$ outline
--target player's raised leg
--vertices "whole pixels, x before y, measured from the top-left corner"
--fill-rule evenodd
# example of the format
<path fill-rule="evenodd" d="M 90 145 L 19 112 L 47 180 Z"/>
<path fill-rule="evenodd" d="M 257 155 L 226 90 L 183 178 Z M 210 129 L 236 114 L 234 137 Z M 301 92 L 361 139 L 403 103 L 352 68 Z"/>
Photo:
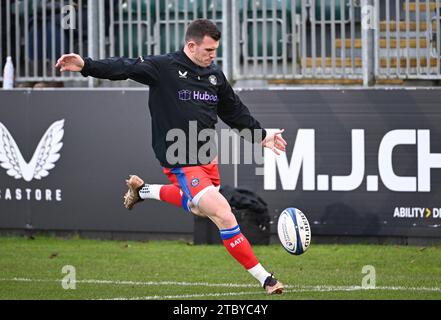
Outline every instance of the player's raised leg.
<path fill-rule="evenodd" d="M 126 182 L 128 189 L 127 193 L 124 196 L 124 204 L 127 209 L 131 210 L 134 206 L 137 203 L 147 199 L 152 199 L 167 202 L 197 215 L 201 215 L 199 209 L 195 206 L 190 201 L 178 186 L 171 184 L 166 185 L 158 184 L 147 184 L 138 176 L 132 174 Z"/>
<path fill-rule="evenodd" d="M 185 173 L 178 179 L 187 186 L 180 186 L 188 191 L 184 193 L 179 187 L 173 184 L 167 185 L 159 185 L 145 184 L 143 180 L 137 176 L 132 176 L 126 181 L 129 188 L 125 196 L 125 205 L 129 210 L 138 202 L 148 199 L 154 199 L 168 202 L 192 212 L 197 215 L 205 216 L 211 219 L 219 229 L 224 245 L 229 253 L 247 270 L 257 279 L 269 294 L 279 294 L 283 292 L 283 284 L 273 277 L 273 275 L 266 271 L 255 256 L 247 239 L 242 233 L 229 204 L 215 186 L 211 185 L 204 188 L 193 197 L 190 193 L 191 202 L 186 195 L 190 190 L 186 182 Z"/>

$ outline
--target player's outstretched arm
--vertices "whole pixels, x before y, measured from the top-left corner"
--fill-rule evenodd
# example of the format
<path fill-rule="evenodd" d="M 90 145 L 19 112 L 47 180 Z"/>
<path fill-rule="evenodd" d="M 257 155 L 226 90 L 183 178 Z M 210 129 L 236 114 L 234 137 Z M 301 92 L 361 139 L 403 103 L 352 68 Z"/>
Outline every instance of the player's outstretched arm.
<path fill-rule="evenodd" d="M 77 54 L 71 53 L 61 56 L 58 60 L 56 66 L 62 72 L 66 71 L 79 72 L 85 77 L 90 76 L 95 78 L 113 80 L 124 80 L 131 79 L 140 83 L 148 85 L 154 84 L 159 79 L 159 68 L 153 58 L 145 59 L 142 57 L 136 58 L 114 57 L 98 60 L 94 60 L 90 58 L 83 58 Z"/>
<path fill-rule="evenodd" d="M 267 129 L 267 134 L 265 138 L 262 142 L 262 146 L 271 149 L 275 154 L 279 155 L 281 150 L 281 152 L 285 152 L 286 148 L 287 142 L 283 139 L 282 134 L 284 131 L 284 129 L 276 131 L 270 132 Z"/>
<path fill-rule="evenodd" d="M 57 62 L 55 67 L 60 69 L 61 72 L 70 71 L 74 72 L 78 72 L 82 71 L 83 68 L 85 63 L 83 59 L 80 55 L 72 53 L 70 54 L 65 54 L 60 57 Z"/>

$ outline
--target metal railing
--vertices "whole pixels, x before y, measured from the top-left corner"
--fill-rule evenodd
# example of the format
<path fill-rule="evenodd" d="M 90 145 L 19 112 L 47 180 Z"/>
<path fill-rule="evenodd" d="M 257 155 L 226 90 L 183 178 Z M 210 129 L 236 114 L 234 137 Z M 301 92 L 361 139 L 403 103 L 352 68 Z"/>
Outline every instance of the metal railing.
<path fill-rule="evenodd" d="M 279 0 L 277 1 L 254 1 L 248 6 L 234 10 L 236 16 L 235 23 L 240 26 L 241 33 L 235 43 L 236 53 L 232 58 L 236 59 L 235 68 L 235 78 L 285 78 L 289 79 L 302 78 L 334 78 L 338 77 L 349 78 L 361 78 L 362 74 L 360 62 L 357 56 L 358 44 L 355 39 L 361 33 L 356 24 L 356 8 L 353 3 L 346 0 L 312 0 L 308 1 L 294 0 Z"/>
<path fill-rule="evenodd" d="M 1 40 L 0 47 L 0 60 L 3 66 L 7 55 L 13 57 L 17 81 L 43 81 L 74 77 L 74 75 L 66 75 L 62 77 L 54 68 L 55 62 L 60 55 L 66 52 L 76 52 L 82 55 L 86 53 L 84 44 L 87 34 L 83 27 L 87 22 L 87 18 L 84 13 L 87 9 L 85 5 L 87 0 L 46 0 L 42 1 L 24 0 L 1 0 L 0 15 Z"/>
<path fill-rule="evenodd" d="M 426 0 L 409 1 L 389 0 L 382 1 L 376 0 L 376 17 L 377 27 L 375 28 L 376 48 L 375 60 L 377 78 L 435 79 L 441 79 L 440 60 L 440 1 Z"/>
<path fill-rule="evenodd" d="M 440 0 L 218 0 L 0 0 L 0 60 L 3 66 L 7 56 L 13 56 L 17 82 L 29 81 L 66 80 L 82 81 L 87 80 L 78 74 L 60 74 L 53 68 L 57 59 L 63 53 L 74 52 L 95 58 L 102 58 L 110 56 L 124 56 L 135 57 L 140 55 L 161 54 L 176 50 L 183 46 L 185 28 L 190 21 L 197 18 L 207 18 L 215 21 L 224 34 L 216 62 L 229 70 L 227 75 L 231 80 L 248 79 L 301 79 L 314 78 L 363 79 L 371 72 L 376 79 L 441 79 L 440 68 Z M 367 30 L 363 28 L 363 7 L 373 6 L 368 20 L 374 22 Z"/>

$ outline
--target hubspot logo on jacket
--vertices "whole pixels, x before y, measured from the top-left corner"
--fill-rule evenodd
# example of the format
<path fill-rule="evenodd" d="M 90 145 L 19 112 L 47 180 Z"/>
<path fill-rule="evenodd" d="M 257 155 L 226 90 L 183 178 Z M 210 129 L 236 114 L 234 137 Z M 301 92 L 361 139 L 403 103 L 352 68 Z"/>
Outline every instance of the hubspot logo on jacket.
<path fill-rule="evenodd" d="M 201 101 L 216 102 L 218 101 L 218 97 L 219 96 L 210 94 L 207 92 L 194 91 L 186 90 L 180 90 L 182 91 L 178 91 L 178 94 L 179 100 L 183 101 L 196 100 Z"/>

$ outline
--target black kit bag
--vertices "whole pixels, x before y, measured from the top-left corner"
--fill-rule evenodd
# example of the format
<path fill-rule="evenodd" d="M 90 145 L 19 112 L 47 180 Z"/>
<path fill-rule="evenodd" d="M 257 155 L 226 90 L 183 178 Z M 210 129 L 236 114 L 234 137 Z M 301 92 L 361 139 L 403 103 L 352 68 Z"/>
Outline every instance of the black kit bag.
<path fill-rule="evenodd" d="M 226 199 L 229 203 L 243 233 L 247 238 L 251 244 L 260 245 L 268 245 L 270 241 L 270 218 L 267 203 L 259 196 L 250 190 L 243 188 L 234 188 L 230 186 L 222 186 L 220 192 Z"/>
<path fill-rule="evenodd" d="M 252 245 L 268 245 L 270 241 L 270 217 L 266 202 L 252 191 L 242 188 L 234 188 L 230 186 L 222 186 L 219 191 L 226 199 L 229 203 L 240 227 L 241 231 Z M 201 217 L 195 216 L 194 221 L 194 244 L 221 244 L 222 242 L 218 229 L 210 219 Z"/>

